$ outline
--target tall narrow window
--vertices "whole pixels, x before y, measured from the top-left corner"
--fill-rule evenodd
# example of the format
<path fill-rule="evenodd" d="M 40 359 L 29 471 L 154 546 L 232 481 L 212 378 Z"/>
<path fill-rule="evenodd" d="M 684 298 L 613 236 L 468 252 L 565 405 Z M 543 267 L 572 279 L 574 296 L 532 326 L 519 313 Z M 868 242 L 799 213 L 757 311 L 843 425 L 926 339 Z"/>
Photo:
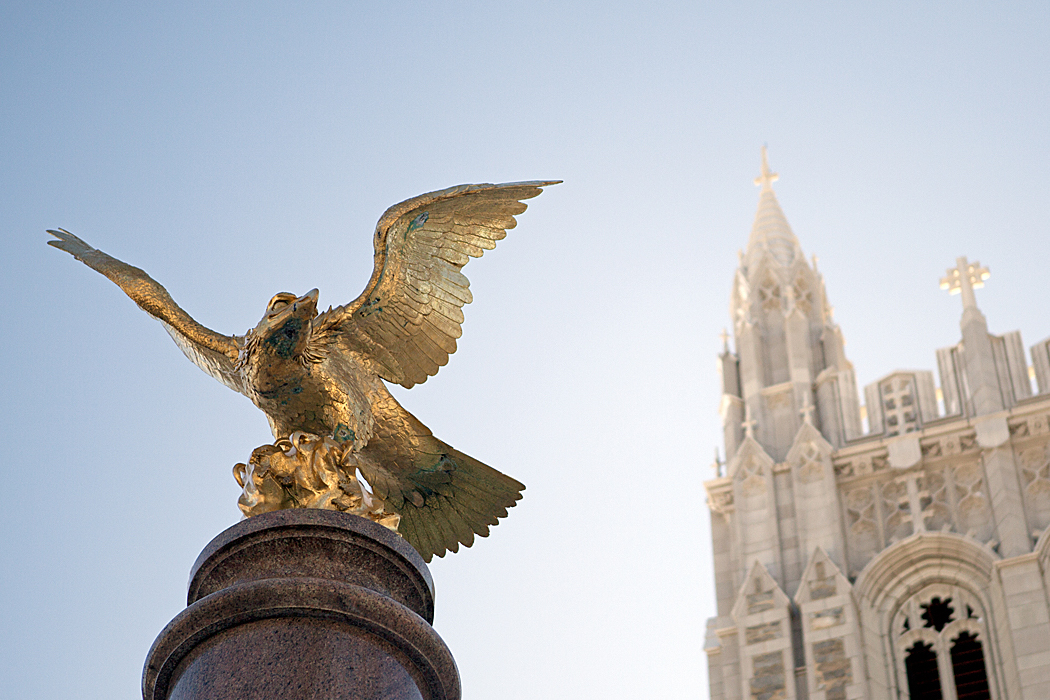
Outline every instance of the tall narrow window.
<path fill-rule="evenodd" d="M 990 700 L 990 695 L 981 642 L 971 633 L 964 631 L 956 639 L 951 649 L 952 666 L 958 700 Z"/>
<path fill-rule="evenodd" d="M 910 700 L 943 700 L 936 653 L 932 650 L 932 644 L 927 644 L 917 640 L 914 645 L 909 649 L 905 660 Z"/>

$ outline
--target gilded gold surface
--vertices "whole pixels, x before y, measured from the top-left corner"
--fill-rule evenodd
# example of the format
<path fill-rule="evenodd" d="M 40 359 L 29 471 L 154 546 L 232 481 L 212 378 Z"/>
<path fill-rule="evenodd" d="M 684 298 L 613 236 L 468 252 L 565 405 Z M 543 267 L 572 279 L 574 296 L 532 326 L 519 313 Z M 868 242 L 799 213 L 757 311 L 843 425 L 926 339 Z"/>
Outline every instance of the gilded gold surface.
<path fill-rule="evenodd" d="M 400 515 L 385 510 L 385 503 L 376 497 L 360 472 L 353 445 L 349 443 L 338 443 L 332 438 L 297 431 L 290 436 L 254 449 L 247 464 L 239 463 L 234 466 L 234 477 L 243 490 L 237 504 L 246 517 L 284 508 L 302 507 L 334 509 L 369 518 L 397 532 Z"/>
<path fill-rule="evenodd" d="M 271 299 L 260 322 L 243 336 L 227 336 L 200 325 L 176 304 L 162 286 L 142 271 L 95 249 L 64 229 L 48 231 L 57 238 L 49 242 L 109 278 L 150 315 L 158 319 L 188 358 L 229 387 L 249 397 L 266 414 L 277 442 L 256 449 L 247 464 L 235 466 L 235 477 L 244 490 L 238 505 L 247 516 L 284 507 L 317 507 L 359 512 L 395 528 L 427 559 L 472 544 L 475 536 L 484 536 L 521 496 L 524 485 L 443 443 L 392 397 L 382 380 L 410 388 L 434 375 L 455 351 L 463 319 L 462 307 L 472 300 L 468 280 L 460 271 L 469 260 L 496 246 L 527 206 L 522 203 L 556 181 L 463 185 L 416 197 L 389 208 L 379 221 L 374 235 L 375 267 L 365 291 L 353 302 L 318 313 L 316 288 L 302 296 L 281 292 Z"/>

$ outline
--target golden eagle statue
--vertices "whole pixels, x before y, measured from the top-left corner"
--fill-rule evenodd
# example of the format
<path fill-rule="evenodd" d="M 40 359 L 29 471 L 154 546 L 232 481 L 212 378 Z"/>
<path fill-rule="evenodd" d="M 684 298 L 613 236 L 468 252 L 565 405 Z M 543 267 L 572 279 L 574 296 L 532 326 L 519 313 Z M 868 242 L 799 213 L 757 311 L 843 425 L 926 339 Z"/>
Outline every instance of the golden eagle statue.
<path fill-rule="evenodd" d="M 331 508 L 368 515 L 396 529 L 427 560 L 472 544 L 475 535 L 485 536 L 520 498 L 523 484 L 445 444 L 394 399 L 381 379 L 410 388 L 436 374 L 455 351 L 463 319 L 462 307 L 473 299 L 461 267 L 497 244 L 526 209 L 525 201 L 559 180 L 516 183 L 462 185 L 412 198 L 386 210 L 375 228 L 375 269 L 363 293 L 355 301 L 318 314 L 316 288 L 301 296 L 283 292 L 272 297 L 260 322 L 243 336 L 227 336 L 198 324 L 146 273 L 93 248 L 66 230 L 51 230 L 49 244 L 67 252 L 113 281 L 148 314 L 159 320 L 189 359 L 228 387 L 249 397 L 267 416 L 277 443 L 255 449 L 249 463 L 235 466 L 235 477 L 246 490 L 239 503 L 246 516 L 283 507 L 307 506 Z"/>

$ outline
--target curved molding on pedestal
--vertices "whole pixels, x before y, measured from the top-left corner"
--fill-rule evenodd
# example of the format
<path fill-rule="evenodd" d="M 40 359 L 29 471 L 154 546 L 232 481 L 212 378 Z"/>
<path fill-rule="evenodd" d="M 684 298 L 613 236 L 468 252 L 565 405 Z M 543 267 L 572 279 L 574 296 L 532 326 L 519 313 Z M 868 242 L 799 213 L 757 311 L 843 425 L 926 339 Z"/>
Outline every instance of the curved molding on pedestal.
<path fill-rule="evenodd" d="M 210 594 L 237 584 L 253 580 L 306 577 L 345 582 L 380 592 L 392 598 L 432 623 L 434 611 L 434 586 L 432 578 L 422 558 L 413 547 L 397 534 L 371 520 L 335 511 L 303 508 L 274 511 L 243 520 L 216 536 L 201 553 L 191 569 L 187 600 L 188 606 Z"/>
<path fill-rule="evenodd" d="M 148 654 L 143 676 L 143 697 L 147 700 L 165 700 L 172 688 L 173 677 L 182 661 L 193 651 L 221 632 L 257 621 L 276 618 L 310 618 L 345 624 L 351 629 L 365 632 L 395 647 L 416 672 L 412 676 L 422 682 L 420 690 L 428 700 L 457 700 L 462 696 L 458 671 L 450 651 L 426 620 L 384 595 L 353 584 L 313 578 L 284 578 L 249 581 L 229 587 L 216 594 L 203 597 L 182 612 L 162 631 Z"/>

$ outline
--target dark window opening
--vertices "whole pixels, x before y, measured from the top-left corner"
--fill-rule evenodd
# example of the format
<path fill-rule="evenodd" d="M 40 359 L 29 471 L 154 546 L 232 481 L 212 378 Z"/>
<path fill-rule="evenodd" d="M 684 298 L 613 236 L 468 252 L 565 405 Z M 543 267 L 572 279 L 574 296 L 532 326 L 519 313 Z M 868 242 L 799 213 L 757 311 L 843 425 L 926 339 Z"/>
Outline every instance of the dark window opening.
<path fill-rule="evenodd" d="M 909 649 L 905 662 L 910 700 L 943 700 L 936 654 L 932 649 L 932 645 L 918 641 Z"/>
<path fill-rule="evenodd" d="M 951 649 L 952 666 L 958 700 L 990 700 L 990 695 L 981 642 L 968 632 L 962 632 L 956 640 Z"/>
<path fill-rule="evenodd" d="M 952 614 L 955 610 L 950 606 L 951 598 L 947 598 L 942 601 L 939 597 L 934 597 L 929 603 L 921 606 L 925 611 L 921 616 L 926 622 L 925 627 L 932 627 L 939 633 L 952 619 Z"/>

